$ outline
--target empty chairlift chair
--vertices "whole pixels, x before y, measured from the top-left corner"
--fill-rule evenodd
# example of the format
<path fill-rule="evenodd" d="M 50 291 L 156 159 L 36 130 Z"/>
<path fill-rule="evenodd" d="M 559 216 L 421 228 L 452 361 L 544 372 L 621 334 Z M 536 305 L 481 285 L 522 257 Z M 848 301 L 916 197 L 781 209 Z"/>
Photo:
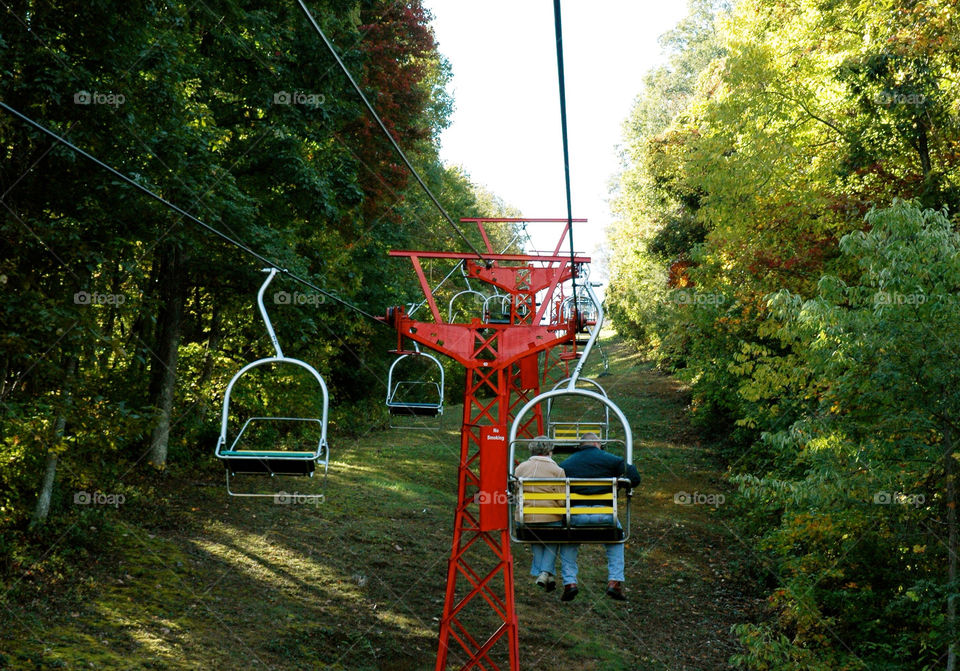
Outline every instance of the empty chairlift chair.
<path fill-rule="evenodd" d="M 327 441 L 327 427 L 329 400 L 328 390 L 324 380 L 317 370 L 302 360 L 286 357 L 282 351 L 263 302 L 264 293 L 277 273 L 277 268 L 264 269 L 269 274 L 259 290 L 257 299 L 259 308 L 276 355 L 251 362 L 239 370 L 228 383 L 225 393 L 220 433 L 214 454 L 225 464 L 228 493 L 233 496 L 270 497 L 276 493 L 236 492 L 231 489 L 231 478 L 240 475 L 293 476 L 313 476 L 319 466 L 326 475 L 329 462 L 329 449 Z M 322 394 L 322 405 L 318 417 L 259 416 L 247 418 L 231 442 L 229 435 L 230 405 L 231 395 L 238 380 L 253 369 L 270 364 L 277 364 L 297 367 L 308 372 L 317 383 Z M 258 424 L 287 425 L 295 424 L 306 432 L 306 437 L 300 441 L 305 450 L 277 449 L 277 445 L 252 447 L 247 445 Z M 305 494 L 306 498 L 320 498 L 323 494 Z"/>
<path fill-rule="evenodd" d="M 577 396 L 605 406 L 620 423 L 623 433 L 623 440 L 605 439 L 601 441 L 606 450 L 623 449 L 622 455 L 627 464 L 632 464 L 632 438 L 630 426 L 621 410 L 607 397 L 596 392 L 569 386 L 565 389 L 552 390 L 534 397 L 517 413 L 510 429 L 509 440 L 510 535 L 514 541 L 522 543 L 623 543 L 629 538 L 630 524 L 630 503 L 632 492 L 630 481 L 624 478 L 521 478 L 514 475 L 518 447 L 524 449 L 531 439 L 518 439 L 517 434 L 524 421 L 524 416 L 539 403 L 565 396 Z M 607 515 L 607 521 L 589 525 L 579 525 L 574 522 L 577 515 Z M 532 523 L 524 520 L 533 515 L 549 514 L 562 516 L 561 523 Z M 529 501 L 558 501 L 556 506 L 528 506 Z"/>
<path fill-rule="evenodd" d="M 511 296 L 497 293 L 485 298 L 483 306 L 484 323 L 493 324 L 511 324 L 511 305 L 513 300 Z"/>
<path fill-rule="evenodd" d="M 545 417 L 548 437 L 553 443 L 555 452 L 561 453 L 574 451 L 579 445 L 583 437 L 589 433 L 596 434 L 602 440 L 606 440 L 610 433 L 610 407 L 602 404 L 598 409 L 597 404 L 591 402 L 590 412 L 577 412 L 575 417 L 556 419 L 553 398 L 548 398 L 546 402 Z M 608 394 L 598 382 L 589 378 L 580 378 L 577 383 L 587 385 L 590 390 L 608 399 Z M 558 390 L 569 385 L 571 377 L 558 381 L 551 390 Z M 580 399 L 583 397 L 575 396 L 568 398 Z"/>
<path fill-rule="evenodd" d="M 391 365 L 388 375 L 386 403 L 391 416 L 423 417 L 439 417 L 443 414 L 445 376 L 443 367 L 437 358 L 427 353 L 417 351 L 401 354 Z M 419 360 L 431 362 L 428 371 L 421 371 L 423 376 L 434 375 L 434 379 L 411 379 L 409 368 L 404 371 L 407 377 L 399 379 L 398 366 L 404 360 Z M 434 428 L 421 422 L 417 425 L 407 425 L 391 422 L 392 428 Z"/>
<path fill-rule="evenodd" d="M 448 323 L 454 323 L 454 318 L 460 316 L 461 308 L 455 310 L 454 306 L 458 299 L 467 296 L 473 296 L 475 301 L 479 301 L 474 304 L 482 310 L 487 300 L 487 296 L 479 291 L 468 289 L 456 293 L 450 300 L 448 306 Z M 469 316 L 465 315 L 465 319 L 461 320 L 463 323 L 469 321 Z"/>

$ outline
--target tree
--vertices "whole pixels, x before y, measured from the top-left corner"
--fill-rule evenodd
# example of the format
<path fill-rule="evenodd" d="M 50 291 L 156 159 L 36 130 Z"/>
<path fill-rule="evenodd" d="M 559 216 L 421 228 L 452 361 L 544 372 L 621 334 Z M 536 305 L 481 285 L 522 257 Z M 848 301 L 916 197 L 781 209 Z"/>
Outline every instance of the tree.
<path fill-rule="evenodd" d="M 0 21 L 0 98 L 279 265 L 374 313 L 411 296 L 417 282 L 386 259 L 387 248 L 461 244 L 388 152 L 354 92 L 294 4 L 267 8 L 244 0 L 126 5 L 99 0 L 89 3 L 12 3 Z M 2 478 L 0 502 L 14 527 L 23 523 L 38 489 L 37 519 L 69 502 L 62 489 L 109 488 L 145 460 L 162 469 L 169 460 L 209 462 L 209 438 L 217 401 L 232 371 L 269 347 L 251 301 L 261 280 L 260 265 L 8 116 L 0 114 L 0 191 L 5 214 L 0 226 L 13 251 L 0 262 L 5 298 L 0 366 Z M 462 174 L 439 163 L 437 137 L 449 114 L 448 67 L 436 47 L 421 3 L 329 1 L 314 12 L 391 129 L 445 205 L 459 215 L 485 215 L 492 205 Z M 390 338 L 337 303 L 317 300 L 272 311 L 287 350 L 323 369 L 337 402 L 334 421 L 355 415 L 347 404 L 372 405 Z"/>

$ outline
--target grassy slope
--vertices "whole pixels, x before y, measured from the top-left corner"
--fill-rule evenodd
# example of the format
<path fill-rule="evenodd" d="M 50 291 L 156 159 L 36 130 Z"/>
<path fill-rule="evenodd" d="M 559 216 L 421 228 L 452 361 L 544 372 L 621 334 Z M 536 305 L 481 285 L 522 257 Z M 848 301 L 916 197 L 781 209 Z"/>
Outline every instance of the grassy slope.
<path fill-rule="evenodd" d="M 216 475 L 200 481 L 170 477 L 156 493 L 122 506 L 108 521 L 117 546 L 91 554 L 73 569 L 77 576 L 53 594 L 40 588 L 34 598 L 11 604 L 0 618 L 0 651 L 10 668 L 197 669 L 430 669 L 435 657 L 455 494 L 459 407 L 449 407 L 441 432 L 398 431 L 372 433 L 350 444 L 336 443 L 323 505 L 275 505 L 269 500 L 229 500 Z M 581 595 L 569 605 L 534 588 L 528 576 L 529 549 L 515 545 L 516 600 L 520 626 L 520 655 L 524 669 L 723 669 L 735 646 L 728 631 L 731 624 L 744 621 L 750 604 L 730 574 L 735 542 L 707 507 L 675 505 L 672 497 L 678 491 L 720 492 L 721 480 L 685 424 L 682 393 L 674 380 L 659 374 L 621 342 L 607 341 L 612 373 L 601 381 L 633 423 L 638 467 L 645 479 L 634 500 L 633 536 L 627 548 L 627 604 L 605 598 L 605 562 L 599 545 L 581 548 Z"/>

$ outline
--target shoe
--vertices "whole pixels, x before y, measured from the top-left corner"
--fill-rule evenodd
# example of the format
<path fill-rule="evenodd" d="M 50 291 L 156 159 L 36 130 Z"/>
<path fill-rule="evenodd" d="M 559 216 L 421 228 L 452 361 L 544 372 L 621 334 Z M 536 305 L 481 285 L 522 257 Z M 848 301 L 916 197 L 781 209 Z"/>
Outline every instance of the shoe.
<path fill-rule="evenodd" d="M 572 601 L 577 595 L 579 591 L 578 587 L 576 583 L 564 585 L 564 589 L 563 593 L 561 597 L 561 601 Z"/>
<path fill-rule="evenodd" d="M 556 582 L 553 574 L 546 571 L 542 571 L 534 583 L 549 593 L 556 589 Z"/>
<path fill-rule="evenodd" d="M 625 601 L 626 598 L 623 592 L 622 583 L 619 581 L 609 581 L 607 586 L 606 593 L 608 596 L 615 600 L 621 601 Z"/>

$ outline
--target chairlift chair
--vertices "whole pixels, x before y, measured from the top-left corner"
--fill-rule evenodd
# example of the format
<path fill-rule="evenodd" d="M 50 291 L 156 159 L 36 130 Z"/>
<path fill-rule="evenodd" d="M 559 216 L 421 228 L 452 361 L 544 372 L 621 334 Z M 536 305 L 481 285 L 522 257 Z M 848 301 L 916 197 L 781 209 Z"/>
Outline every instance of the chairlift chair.
<path fill-rule="evenodd" d="M 562 420 L 556 420 L 553 416 L 554 405 L 552 397 L 546 401 L 545 419 L 547 430 L 547 435 L 553 442 L 555 453 L 570 452 L 576 450 L 584 436 L 589 433 L 596 434 L 601 440 L 605 440 L 609 437 L 610 429 L 610 407 L 604 404 L 602 420 L 596 416 L 586 417 L 582 416 L 576 419 Z M 585 383 L 591 385 L 596 393 L 608 398 L 607 392 L 597 381 L 590 378 L 579 378 L 576 384 Z M 571 378 L 567 377 L 554 384 L 551 390 L 557 390 L 570 383 Z"/>
<path fill-rule="evenodd" d="M 511 324 L 511 305 L 513 300 L 510 295 L 495 293 L 484 300 L 483 308 L 484 322 L 492 324 Z M 497 309 L 496 301 L 499 301 L 499 309 Z M 493 302 L 493 309 L 491 309 L 491 302 Z"/>
<path fill-rule="evenodd" d="M 263 301 L 265 291 L 278 272 L 276 268 L 263 269 L 269 274 L 259 289 L 257 298 L 258 306 L 276 355 L 251 362 L 240 369 L 229 382 L 225 392 L 220 434 L 216 446 L 215 454 L 223 463 L 226 469 L 227 492 L 232 496 L 257 497 L 273 497 L 278 495 L 253 492 L 234 492 L 231 487 L 231 478 L 240 475 L 295 476 L 313 476 L 319 466 L 326 476 L 329 462 L 329 447 L 327 441 L 329 394 L 325 381 L 316 369 L 304 361 L 284 356 Z M 228 436 L 231 393 L 238 380 L 252 369 L 269 364 L 279 364 L 299 367 L 307 371 L 316 381 L 322 391 L 322 402 L 321 417 L 256 416 L 248 418 L 231 442 Z M 310 450 L 253 449 L 243 446 L 242 440 L 255 424 L 260 422 L 293 423 L 316 425 L 315 444 Z M 302 495 L 309 499 L 322 498 L 322 494 Z"/>
<path fill-rule="evenodd" d="M 455 294 L 450 300 L 448 306 L 448 323 L 453 323 L 454 313 L 454 302 L 460 297 L 466 295 L 474 295 L 479 297 L 481 301 L 485 304 L 488 297 L 484 294 L 476 290 L 470 289 L 466 289 Z"/>
<path fill-rule="evenodd" d="M 556 389 L 545 392 L 528 401 L 516 414 L 509 433 L 509 475 L 510 535 L 515 542 L 526 543 L 622 543 L 628 540 L 630 532 L 630 504 L 632 493 L 630 481 L 624 478 L 524 478 L 515 476 L 516 446 L 529 444 L 532 439 L 518 439 L 517 434 L 527 413 L 542 402 L 565 396 L 582 397 L 603 405 L 619 420 L 623 433 L 623 440 L 606 439 L 600 442 L 604 447 L 621 446 L 626 464 L 632 464 L 632 432 L 625 415 L 608 397 L 586 389 L 576 388 L 574 379 L 565 389 Z M 576 525 L 573 520 L 578 516 L 587 514 L 609 515 L 609 521 L 590 525 Z M 525 515 L 553 514 L 563 516 L 559 524 L 525 522 Z M 528 501 L 549 500 L 562 501 L 562 506 L 527 506 Z M 555 491 L 535 492 L 531 489 L 551 486 Z M 591 493 L 583 493 L 584 488 L 588 488 Z"/>
<path fill-rule="evenodd" d="M 443 367 L 438 359 L 429 353 L 422 352 L 418 350 L 401 354 L 391 365 L 388 375 L 386 403 L 391 416 L 424 417 L 438 417 L 442 415 L 444 406 L 445 373 Z M 439 371 L 439 381 L 402 379 L 395 380 L 397 367 L 400 362 L 412 358 L 421 358 L 431 361 Z M 426 425 L 408 426 L 391 422 L 391 428 L 439 428 Z"/>
<path fill-rule="evenodd" d="M 585 327 L 591 326 L 596 322 L 597 314 L 597 309 L 593 301 L 590 297 L 582 295 L 579 291 L 577 297 L 569 296 L 564 298 L 561 304 L 561 313 L 563 321 L 568 321 L 573 318 L 574 305 L 580 317 L 581 325 Z"/>

